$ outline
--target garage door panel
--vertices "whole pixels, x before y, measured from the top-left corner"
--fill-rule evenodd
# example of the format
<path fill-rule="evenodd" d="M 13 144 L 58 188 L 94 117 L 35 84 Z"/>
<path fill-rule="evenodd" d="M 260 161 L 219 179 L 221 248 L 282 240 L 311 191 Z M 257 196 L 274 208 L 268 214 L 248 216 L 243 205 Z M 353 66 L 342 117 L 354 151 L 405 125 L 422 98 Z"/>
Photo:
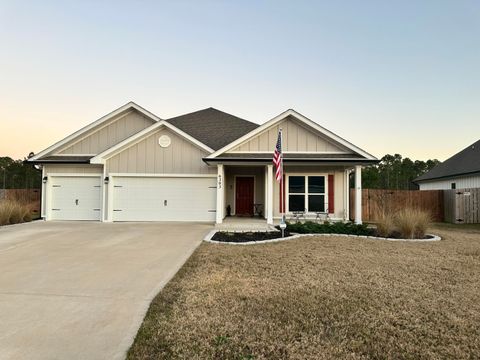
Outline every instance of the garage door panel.
<path fill-rule="evenodd" d="M 216 178 L 177 178 L 133 177 L 114 177 L 113 210 L 113 221 L 215 221 L 216 194 Z"/>
<path fill-rule="evenodd" d="M 101 220 L 101 192 L 100 177 L 56 177 L 52 176 L 51 179 L 51 220 Z"/>

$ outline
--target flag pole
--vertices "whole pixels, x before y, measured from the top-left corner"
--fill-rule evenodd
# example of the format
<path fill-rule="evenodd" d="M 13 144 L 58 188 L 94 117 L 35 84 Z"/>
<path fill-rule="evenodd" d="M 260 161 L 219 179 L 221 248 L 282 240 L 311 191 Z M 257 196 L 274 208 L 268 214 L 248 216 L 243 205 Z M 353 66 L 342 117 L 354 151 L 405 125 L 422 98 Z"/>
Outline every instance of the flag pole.
<path fill-rule="evenodd" d="M 280 188 L 281 210 L 282 216 L 280 224 L 280 226 L 282 233 L 282 239 L 284 236 L 284 232 L 286 227 L 285 216 L 285 200 L 284 193 L 285 195 L 284 186 L 284 178 L 283 157 L 283 133 L 282 128 L 280 128 L 281 146 L 281 164 L 280 162 L 281 170 Z"/>

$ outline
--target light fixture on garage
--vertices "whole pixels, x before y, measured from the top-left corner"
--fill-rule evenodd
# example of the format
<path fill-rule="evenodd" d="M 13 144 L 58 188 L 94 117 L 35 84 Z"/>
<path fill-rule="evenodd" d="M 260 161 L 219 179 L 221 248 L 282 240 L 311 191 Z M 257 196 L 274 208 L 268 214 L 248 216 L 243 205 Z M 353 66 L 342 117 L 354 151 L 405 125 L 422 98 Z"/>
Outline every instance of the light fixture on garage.
<path fill-rule="evenodd" d="M 104 184 L 108 184 L 109 182 L 109 177 L 108 176 L 104 178 Z"/>
<path fill-rule="evenodd" d="M 46 176 L 45 175 L 42 179 L 42 181 L 44 184 L 47 183 L 48 177 Z"/>

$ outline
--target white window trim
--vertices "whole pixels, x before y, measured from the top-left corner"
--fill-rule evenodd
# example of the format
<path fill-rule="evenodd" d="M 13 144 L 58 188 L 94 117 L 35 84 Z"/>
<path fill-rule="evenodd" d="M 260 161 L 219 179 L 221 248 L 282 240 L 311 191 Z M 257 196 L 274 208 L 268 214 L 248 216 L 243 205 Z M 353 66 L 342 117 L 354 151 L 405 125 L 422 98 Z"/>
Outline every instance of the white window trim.
<path fill-rule="evenodd" d="M 289 209 L 289 194 L 290 196 L 289 187 L 289 181 L 290 176 L 303 176 L 305 179 L 305 193 L 292 193 L 292 195 L 304 195 L 305 199 L 305 209 L 307 209 L 304 213 L 312 215 L 318 213 L 315 211 L 308 211 L 308 196 L 309 196 L 308 189 L 308 177 L 313 176 L 323 176 L 325 180 L 325 193 L 313 193 L 318 196 L 324 195 L 324 211 L 321 213 L 328 213 L 328 173 L 286 173 L 285 195 L 285 199 L 286 205 L 285 209 L 288 214 L 293 214 Z"/>

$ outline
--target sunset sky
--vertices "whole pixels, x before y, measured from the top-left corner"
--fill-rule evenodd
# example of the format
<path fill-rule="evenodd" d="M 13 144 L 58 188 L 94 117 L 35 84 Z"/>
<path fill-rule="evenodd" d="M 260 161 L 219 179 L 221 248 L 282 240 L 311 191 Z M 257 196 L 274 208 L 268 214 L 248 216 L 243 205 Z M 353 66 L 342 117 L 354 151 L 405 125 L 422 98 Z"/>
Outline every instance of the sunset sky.
<path fill-rule="evenodd" d="M 288 108 L 292 108 L 378 157 L 388 153 L 399 153 L 412 159 L 447 158 L 480 138 L 480 1 L 289 1 L 56 1 L 0 1 L 0 156 L 22 158 L 32 151 L 37 152 L 131 100 L 162 118 L 167 118 L 211 106 L 257 123 L 263 123 Z"/>

